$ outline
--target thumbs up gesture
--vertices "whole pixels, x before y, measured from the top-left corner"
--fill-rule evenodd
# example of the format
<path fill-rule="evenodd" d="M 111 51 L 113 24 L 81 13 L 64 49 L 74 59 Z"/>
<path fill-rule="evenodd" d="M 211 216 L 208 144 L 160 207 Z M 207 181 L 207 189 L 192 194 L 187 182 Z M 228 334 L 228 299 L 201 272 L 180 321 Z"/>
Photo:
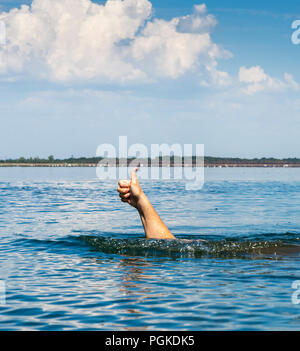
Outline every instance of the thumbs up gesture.
<path fill-rule="evenodd" d="M 161 219 L 144 193 L 139 184 L 136 173 L 139 168 L 134 168 L 131 173 L 131 180 L 119 180 L 119 186 L 117 189 L 122 202 L 126 202 L 137 209 L 139 213 L 145 232 L 146 238 L 153 239 L 175 239 L 175 238 Z"/>
<path fill-rule="evenodd" d="M 137 173 L 138 168 L 136 168 L 131 171 L 131 179 L 129 180 L 120 180 L 118 183 L 119 187 L 117 189 L 118 192 L 122 202 L 126 202 L 137 209 L 139 201 L 144 194 L 138 181 L 136 171 Z"/>

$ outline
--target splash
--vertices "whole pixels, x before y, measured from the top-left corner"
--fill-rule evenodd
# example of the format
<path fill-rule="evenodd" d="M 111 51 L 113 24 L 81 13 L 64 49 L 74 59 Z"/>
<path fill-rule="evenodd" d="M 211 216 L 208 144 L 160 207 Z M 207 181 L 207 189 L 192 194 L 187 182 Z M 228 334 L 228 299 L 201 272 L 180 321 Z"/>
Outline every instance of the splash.
<path fill-rule="evenodd" d="M 84 241 L 94 249 L 109 254 L 114 254 L 150 257 L 156 256 L 181 257 L 193 258 L 204 257 L 215 257 L 226 258 L 243 257 L 248 258 L 250 257 L 257 258 L 261 257 L 278 258 L 286 256 L 295 256 L 300 257 L 300 251 L 299 238 L 288 236 L 283 240 L 274 235 L 273 241 L 266 235 L 260 238 L 249 239 L 245 238 L 240 238 L 212 239 L 211 237 L 206 239 L 200 238 L 193 239 L 163 240 L 150 240 L 142 238 L 136 238 L 132 239 L 128 238 L 109 238 L 102 236 L 89 236 L 81 235 L 80 239 Z"/>

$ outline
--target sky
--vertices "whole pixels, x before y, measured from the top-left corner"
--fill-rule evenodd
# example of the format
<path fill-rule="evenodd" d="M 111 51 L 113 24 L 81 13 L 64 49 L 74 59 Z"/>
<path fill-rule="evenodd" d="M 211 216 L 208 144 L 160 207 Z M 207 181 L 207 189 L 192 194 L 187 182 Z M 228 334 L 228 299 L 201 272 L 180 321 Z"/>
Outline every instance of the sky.
<path fill-rule="evenodd" d="M 128 136 L 128 144 L 143 143 L 150 149 L 150 144 L 204 144 L 206 156 L 255 158 L 259 157 L 300 157 L 300 72 L 299 68 L 300 46 L 292 43 L 292 23 L 300 18 L 300 3 L 292 0 L 280 1 L 265 1 L 209 0 L 205 2 L 171 0 L 113 0 L 107 1 L 73 0 L 2 0 L 0 4 L 0 20 L 6 27 L 6 43 L 0 45 L 0 159 L 23 157 L 46 157 L 95 156 L 98 145 L 111 142 L 118 149 L 118 136 Z"/>

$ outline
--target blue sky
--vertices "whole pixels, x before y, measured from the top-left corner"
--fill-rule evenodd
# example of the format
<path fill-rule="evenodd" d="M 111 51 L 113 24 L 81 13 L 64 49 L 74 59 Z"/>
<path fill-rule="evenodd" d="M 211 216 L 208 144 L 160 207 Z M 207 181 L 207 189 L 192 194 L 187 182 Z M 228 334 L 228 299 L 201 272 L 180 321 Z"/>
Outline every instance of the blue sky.
<path fill-rule="evenodd" d="M 25 4 L 30 5 L 31 1 L 5 1 L 1 1 L 2 16 L 7 25 L 7 46 L 0 48 L 0 116 L 2 135 L 0 141 L 0 158 L 37 156 L 46 157 L 51 154 L 60 157 L 94 155 L 99 144 L 112 143 L 118 146 L 118 135 L 127 135 L 129 144 L 174 143 L 205 144 L 206 155 L 244 157 L 300 157 L 300 139 L 298 135 L 300 128 L 300 74 L 299 70 L 300 46 L 291 42 L 292 22 L 300 18 L 300 4 L 293 1 L 205 1 L 207 9 L 193 7 L 203 2 L 152 0 L 152 11 L 147 0 L 131 0 L 130 8 L 115 7 L 97 23 L 77 10 L 83 0 L 74 0 L 74 9 L 70 10 L 68 4 L 53 15 L 54 0 L 35 0 L 39 11 L 11 10 Z M 67 14 L 76 27 L 62 27 L 63 19 Z M 49 25 L 46 16 L 56 16 Z M 115 20 L 123 15 L 121 25 Z M 180 24 L 173 24 L 177 17 Z M 82 40 L 77 46 L 76 40 Z"/>

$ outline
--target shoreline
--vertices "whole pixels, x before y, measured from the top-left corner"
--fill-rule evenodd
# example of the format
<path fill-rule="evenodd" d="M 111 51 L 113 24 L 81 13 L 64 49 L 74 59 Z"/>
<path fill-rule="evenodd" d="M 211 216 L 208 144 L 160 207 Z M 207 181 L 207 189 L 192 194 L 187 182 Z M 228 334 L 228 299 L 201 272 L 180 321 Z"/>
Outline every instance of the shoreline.
<path fill-rule="evenodd" d="M 239 163 L 231 163 L 233 164 L 227 163 L 207 163 L 203 165 L 206 168 L 300 168 L 300 163 L 296 163 L 276 164 L 278 163 L 270 164 L 261 164 Z M 45 167 L 96 167 L 99 165 L 96 163 L 0 163 L 0 167 Z M 176 167 L 195 167 L 193 164 L 156 164 L 148 166 L 141 165 L 141 167 L 160 167 L 158 168 L 167 167 L 173 168 Z M 138 165 L 121 165 L 110 164 L 103 166 L 102 164 L 101 167 L 133 167 Z M 198 167 L 202 166 L 197 166 Z"/>

